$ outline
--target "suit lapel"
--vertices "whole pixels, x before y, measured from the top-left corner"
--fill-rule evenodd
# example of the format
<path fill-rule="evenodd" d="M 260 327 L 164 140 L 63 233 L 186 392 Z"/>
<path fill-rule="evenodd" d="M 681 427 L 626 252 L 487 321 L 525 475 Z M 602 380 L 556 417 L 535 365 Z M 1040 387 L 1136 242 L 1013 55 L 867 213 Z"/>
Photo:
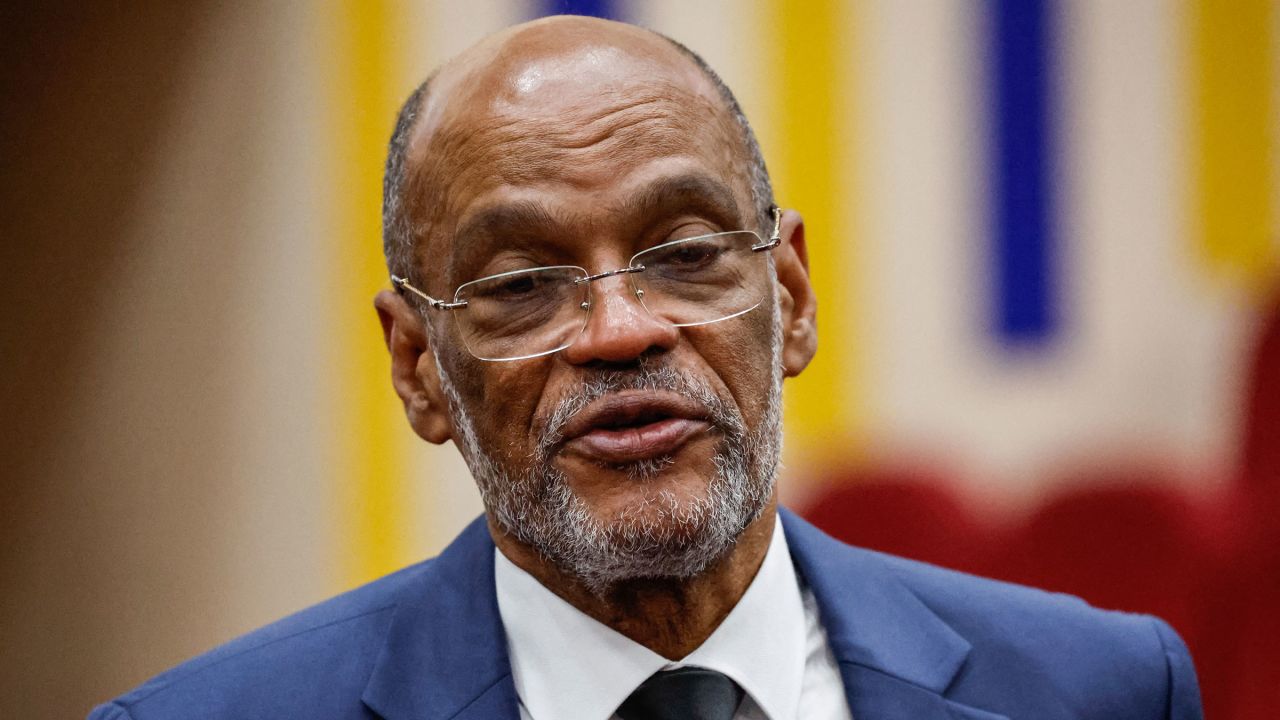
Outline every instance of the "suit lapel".
<path fill-rule="evenodd" d="M 407 583 L 399 598 L 384 644 L 362 698 L 368 707 L 388 720 L 473 720 L 518 717 L 517 702 L 496 597 L 494 581 L 494 547 L 482 517 L 470 525 L 439 557 L 423 566 L 417 578 Z"/>
<path fill-rule="evenodd" d="M 782 508 L 780 512 L 795 566 L 815 595 L 832 650 L 839 663 L 853 717 L 868 720 L 907 718 L 918 720 L 993 720 L 1004 717 L 954 702 L 944 695 L 970 652 L 971 645 L 925 605 L 890 570 L 877 555 L 839 543 Z"/>

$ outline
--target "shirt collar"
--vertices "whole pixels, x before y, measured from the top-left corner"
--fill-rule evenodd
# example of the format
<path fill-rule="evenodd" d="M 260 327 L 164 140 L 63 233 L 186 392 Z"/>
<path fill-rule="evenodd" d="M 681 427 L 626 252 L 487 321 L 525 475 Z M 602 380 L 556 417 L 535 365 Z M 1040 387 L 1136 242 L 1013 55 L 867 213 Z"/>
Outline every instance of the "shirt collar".
<path fill-rule="evenodd" d="M 499 612 L 506 631 L 514 684 L 522 702 L 533 720 L 606 720 L 640 683 L 659 670 L 691 665 L 718 670 L 733 679 L 751 696 L 771 720 L 794 720 L 799 700 L 805 663 L 805 613 L 799 586 L 780 520 L 775 528 L 761 568 L 729 615 L 703 644 L 684 659 L 673 663 L 574 608 L 496 550 L 495 580 Z"/>

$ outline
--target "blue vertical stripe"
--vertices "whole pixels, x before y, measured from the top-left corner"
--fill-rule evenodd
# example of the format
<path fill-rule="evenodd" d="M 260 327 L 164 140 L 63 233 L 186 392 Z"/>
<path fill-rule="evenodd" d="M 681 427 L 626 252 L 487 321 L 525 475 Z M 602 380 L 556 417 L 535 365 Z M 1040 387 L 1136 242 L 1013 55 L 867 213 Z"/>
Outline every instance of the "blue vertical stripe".
<path fill-rule="evenodd" d="M 1050 55 L 1052 8 L 1050 0 L 991 0 L 994 121 L 992 170 L 993 180 L 993 267 L 997 335 L 1011 345 L 1041 344 L 1052 336 L 1059 323 L 1055 277 L 1057 259 L 1054 226 L 1053 180 L 1055 155 L 1051 142 L 1050 108 L 1053 74 Z"/>
<path fill-rule="evenodd" d="M 623 19 L 620 15 L 619 1 L 615 0 L 543 0 L 542 5 L 543 15 L 568 14 L 590 16 L 611 19 Z"/>

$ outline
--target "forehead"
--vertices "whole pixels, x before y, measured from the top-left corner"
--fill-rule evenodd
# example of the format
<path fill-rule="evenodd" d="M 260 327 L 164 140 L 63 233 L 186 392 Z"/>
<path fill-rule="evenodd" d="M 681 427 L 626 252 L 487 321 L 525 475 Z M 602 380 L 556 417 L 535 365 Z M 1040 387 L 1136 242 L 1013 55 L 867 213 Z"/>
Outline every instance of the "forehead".
<path fill-rule="evenodd" d="M 664 170 L 685 175 L 695 171 L 722 180 L 741 202 L 749 204 L 748 174 L 740 131 L 711 82 L 695 64 L 664 39 L 632 28 L 603 37 L 591 32 L 517 35 L 483 47 L 445 68 L 434 85 L 409 154 L 414 171 L 408 199 L 415 217 L 432 232 L 419 247 L 420 256 L 440 237 L 449 237 L 460 221 L 479 206 L 493 204 L 495 195 L 535 193 L 542 201 L 554 203 L 557 198 L 579 211 L 583 201 L 599 196 L 601 208 L 618 204 L 606 196 L 636 187 L 641 175 L 659 180 Z"/>

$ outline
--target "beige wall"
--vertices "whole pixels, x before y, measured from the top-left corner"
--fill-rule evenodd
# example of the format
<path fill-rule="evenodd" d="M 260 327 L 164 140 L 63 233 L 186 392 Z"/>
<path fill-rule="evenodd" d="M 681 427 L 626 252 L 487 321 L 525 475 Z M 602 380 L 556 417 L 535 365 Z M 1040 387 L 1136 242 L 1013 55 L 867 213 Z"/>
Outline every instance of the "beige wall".
<path fill-rule="evenodd" d="M 337 357 L 346 342 L 381 343 L 370 297 L 334 297 L 344 261 L 335 246 L 378 239 L 335 238 L 333 205 L 345 190 L 333 135 L 335 107 L 332 11 L 325 4 L 247 2 L 146 4 L 119 11 L 40 6 L 0 19 L 4 106 L 0 185 L 5 220 L 0 295 L 3 409 L 0 546 L 0 717 L 72 718 L 187 657 L 344 589 L 353 514 L 330 462 L 339 427 L 331 412 L 351 407 Z M 412 524 L 404 561 L 433 554 L 480 510 L 478 497 L 455 450 L 422 444 L 397 420 L 394 465 L 405 470 L 404 513 Z M 413 24 L 436 32 L 425 37 L 408 30 L 393 89 L 404 94 L 442 56 L 519 17 L 498 4 L 479 14 L 452 2 L 425 4 Z M 328 315 L 340 304 L 359 306 L 362 336 L 345 338 Z"/>
<path fill-rule="evenodd" d="M 287 124 L 290 114 L 315 106 L 304 18 L 279 6 L 211 8 L 202 3 L 155 4 L 124 12 L 33 9 L 7 28 L 6 96 L 3 189 L 5 221 L 3 493 L 0 716 L 35 718 L 75 717 L 164 667 L 333 591 L 324 519 L 331 494 L 317 480 L 316 424 L 318 301 L 314 239 L 318 194 L 305 180 L 319 175 L 309 123 Z"/>

